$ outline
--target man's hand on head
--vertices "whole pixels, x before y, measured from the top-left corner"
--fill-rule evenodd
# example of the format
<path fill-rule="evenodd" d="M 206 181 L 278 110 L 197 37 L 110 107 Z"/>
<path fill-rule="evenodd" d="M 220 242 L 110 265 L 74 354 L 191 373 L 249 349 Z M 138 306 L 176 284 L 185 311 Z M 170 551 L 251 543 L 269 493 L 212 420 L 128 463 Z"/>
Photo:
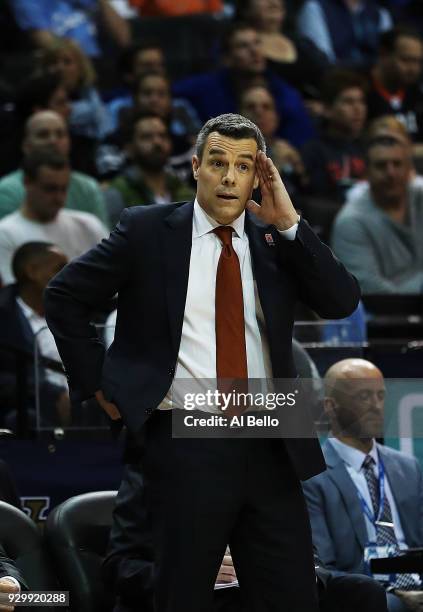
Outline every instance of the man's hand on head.
<path fill-rule="evenodd" d="M 298 222 L 298 215 L 289 196 L 278 171 L 271 159 L 267 157 L 265 153 L 259 150 L 256 160 L 256 170 L 259 180 L 259 185 L 262 196 L 261 205 L 252 200 L 248 201 L 246 207 L 253 213 L 264 223 L 275 225 L 277 229 L 282 231 L 288 229 L 293 226 Z"/>
<path fill-rule="evenodd" d="M 0 578 L 0 594 L 8 594 L 19 593 L 20 589 L 15 582 L 6 577 L 2 577 L 4 578 Z M 0 602 L 0 611 L 5 612 L 12 612 L 16 609 L 14 605 L 7 605 Z M 1 597 L 2 601 L 4 596 Z"/>
<path fill-rule="evenodd" d="M 117 420 L 121 418 L 119 411 L 115 404 L 106 400 L 102 391 L 98 390 L 95 394 L 95 398 L 101 407 L 107 414 L 112 420 Z"/>

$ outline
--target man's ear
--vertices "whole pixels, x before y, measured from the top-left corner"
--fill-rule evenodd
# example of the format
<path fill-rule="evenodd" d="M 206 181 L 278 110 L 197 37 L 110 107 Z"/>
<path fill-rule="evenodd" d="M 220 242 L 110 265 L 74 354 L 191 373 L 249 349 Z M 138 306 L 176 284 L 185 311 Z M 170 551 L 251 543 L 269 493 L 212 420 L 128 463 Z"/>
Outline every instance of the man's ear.
<path fill-rule="evenodd" d="M 29 262 L 25 267 L 24 272 L 25 277 L 30 281 L 36 281 L 38 277 L 41 270 L 41 269 L 40 265 L 33 262 Z"/>
<path fill-rule="evenodd" d="M 325 396 L 323 401 L 324 411 L 325 413 L 331 421 L 335 418 L 336 412 L 336 401 L 333 397 L 329 396 Z"/>
<path fill-rule="evenodd" d="M 253 189 L 257 189 L 259 185 L 259 178 L 257 173 L 255 173 L 253 185 Z"/>
<path fill-rule="evenodd" d="M 197 180 L 200 166 L 200 161 L 197 155 L 193 155 L 192 160 L 192 166 L 193 176 L 195 180 Z"/>
<path fill-rule="evenodd" d="M 324 411 L 329 420 L 332 431 L 334 434 L 339 432 L 338 414 L 337 413 L 339 405 L 335 398 L 326 395 L 323 400 L 323 405 Z"/>

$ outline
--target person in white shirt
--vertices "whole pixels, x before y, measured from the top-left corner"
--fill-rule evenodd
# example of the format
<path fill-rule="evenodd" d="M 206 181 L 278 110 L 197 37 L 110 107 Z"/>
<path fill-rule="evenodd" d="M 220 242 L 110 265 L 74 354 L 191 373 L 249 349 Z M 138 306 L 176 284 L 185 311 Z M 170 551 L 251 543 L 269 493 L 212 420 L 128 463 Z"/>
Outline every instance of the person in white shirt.
<path fill-rule="evenodd" d="M 383 436 L 385 388 L 382 372 L 371 362 L 361 359 L 346 359 L 334 364 L 325 375 L 325 407 L 333 433 L 322 446 L 328 470 L 303 484 L 310 516 L 314 541 L 319 557 L 328 569 L 351 573 L 366 573 L 365 551 L 393 544 L 400 549 L 423 546 L 423 522 L 421 512 L 423 501 L 423 473 L 415 458 L 377 443 L 375 439 Z M 389 612 L 419 609 L 423 602 L 422 582 L 418 576 L 405 574 L 386 582 Z"/>
<path fill-rule="evenodd" d="M 15 281 L 11 268 L 11 260 L 14 252 L 21 245 L 30 241 L 54 242 L 70 260 L 83 253 L 107 236 L 108 231 L 101 221 L 92 214 L 64 209 L 70 177 L 70 169 L 67 159 L 56 151 L 49 149 L 35 150 L 25 158 L 23 164 L 24 180 L 26 191 L 25 198 L 19 210 L 3 218 L 0 222 L 0 276 L 4 285 Z"/>

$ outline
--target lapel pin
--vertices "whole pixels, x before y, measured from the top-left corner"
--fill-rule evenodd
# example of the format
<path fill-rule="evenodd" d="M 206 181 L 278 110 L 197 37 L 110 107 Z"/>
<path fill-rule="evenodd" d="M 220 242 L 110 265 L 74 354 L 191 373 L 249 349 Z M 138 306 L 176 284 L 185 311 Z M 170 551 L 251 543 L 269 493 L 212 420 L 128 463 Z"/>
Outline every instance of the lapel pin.
<path fill-rule="evenodd" d="M 269 247 L 270 246 L 275 246 L 274 240 L 272 234 L 270 233 L 266 233 L 265 235 L 265 239 Z"/>

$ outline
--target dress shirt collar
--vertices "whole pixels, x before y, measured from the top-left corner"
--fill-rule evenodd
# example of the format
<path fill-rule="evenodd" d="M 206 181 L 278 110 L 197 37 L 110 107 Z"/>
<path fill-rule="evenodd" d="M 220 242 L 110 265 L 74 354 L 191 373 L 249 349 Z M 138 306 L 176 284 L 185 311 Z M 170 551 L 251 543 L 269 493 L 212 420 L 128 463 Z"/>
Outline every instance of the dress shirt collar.
<path fill-rule="evenodd" d="M 211 232 L 215 228 L 219 226 L 220 224 L 206 213 L 199 203 L 197 199 L 195 199 L 193 217 L 193 238 L 197 238 Z M 239 238 L 244 240 L 246 236 L 245 229 L 245 209 L 239 217 L 230 224 Z"/>
<path fill-rule="evenodd" d="M 335 450 L 344 462 L 352 468 L 358 473 L 360 472 L 364 460 L 367 455 L 363 452 L 348 445 L 340 441 L 339 439 L 333 437 L 330 438 L 330 442 Z M 368 453 L 374 460 L 377 467 L 379 464 L 379 460 L 377 448 L 375 441 L 373 440 L 372 448 Z"/>
<path fill-rule="evenodd" d="M 16 296 L 16 301 L 21 309 L 24 315 L 27 320 L 39 319 L 42 318 L 39 314 L 34 311 L 29 305 L 24 302 L 20 296 Z"/>

